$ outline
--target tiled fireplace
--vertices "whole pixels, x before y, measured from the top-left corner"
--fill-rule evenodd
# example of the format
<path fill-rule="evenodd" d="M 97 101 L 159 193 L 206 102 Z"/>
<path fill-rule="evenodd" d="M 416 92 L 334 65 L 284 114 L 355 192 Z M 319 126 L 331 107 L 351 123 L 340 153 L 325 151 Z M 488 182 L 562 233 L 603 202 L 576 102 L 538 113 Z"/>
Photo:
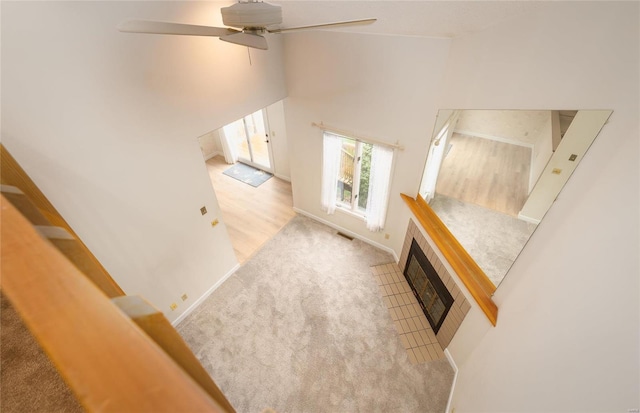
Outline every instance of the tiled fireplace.
<path fill-rule="evenodd" d="M 409 278 L 413 278 L 418 284 L 414 291 L 419 290 L 423 303 L 423 308 L 436 335 L 438 342 L 443 349 L 447 347 L 469 310 L 471 306 L 439 258 L 433 250 L 420 230 L 412 219 L 410 219 L 398 265 L 402 270 L 409 269 Z M 425 258 L 429 262 L 421 266 L 417 263 Z"/>
<path fill-rule="evenodd" d="M 453 298 L 415 239 L 413 238 L 406 264 L 403 273 L 413 292 L 434 333 L 438 332 L 454 302 Z"/>

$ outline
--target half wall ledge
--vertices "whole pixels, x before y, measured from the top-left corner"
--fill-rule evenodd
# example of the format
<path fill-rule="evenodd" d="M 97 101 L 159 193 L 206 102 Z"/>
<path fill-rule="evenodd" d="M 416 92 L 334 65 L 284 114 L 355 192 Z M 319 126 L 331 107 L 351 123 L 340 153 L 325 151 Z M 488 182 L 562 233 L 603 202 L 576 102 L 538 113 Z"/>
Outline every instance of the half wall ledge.
<path fill-rule="evenodd" d="M 498 308 L 491 298 L 496 288 L 482 270 L 446 227 L 423 198 L 419 194 L 415 199 L 405 194 L 400 194 L 420 224 L 435 243 L 491 323 L 494 327 L 497 322 Z"/>

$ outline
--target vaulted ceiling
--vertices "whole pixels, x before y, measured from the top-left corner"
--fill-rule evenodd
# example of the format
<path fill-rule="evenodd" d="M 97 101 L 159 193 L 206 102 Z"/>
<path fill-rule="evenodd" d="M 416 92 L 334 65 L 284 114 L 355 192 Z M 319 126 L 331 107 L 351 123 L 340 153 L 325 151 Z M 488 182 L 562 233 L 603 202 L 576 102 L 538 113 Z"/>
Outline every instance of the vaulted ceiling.
<path fill-rule="evenodd" d="M 453 38 L 480 31 L 516 16 L 532 12 L 545 6 L 547 2 L 531 1 L 361 1 L 341 1 L 329 0 L 299 1 L 280 0 L 269 2 L 283 6 L 283 27 L 297 26 L 352 19 L 374 17 L 379 20 L 374 24 L 364 27 L 333 29 L 347 31 L 352 30 L 364 33 L 389 34 L 449 38 Z"/>

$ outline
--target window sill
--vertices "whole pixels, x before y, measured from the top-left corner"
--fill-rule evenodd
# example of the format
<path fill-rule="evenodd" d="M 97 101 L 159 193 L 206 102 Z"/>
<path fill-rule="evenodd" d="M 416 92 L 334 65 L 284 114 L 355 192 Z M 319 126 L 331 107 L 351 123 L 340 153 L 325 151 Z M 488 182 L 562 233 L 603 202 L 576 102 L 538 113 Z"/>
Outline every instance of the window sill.
<path fill-rule="evenodd" d="M 336 205 L 336 211 L 352 217 L 357 218 L 363 221 L 367 220 L 366 219 L 364 214 L 354 212 L 351 210 L 338 205 L 337 207 Z"/>

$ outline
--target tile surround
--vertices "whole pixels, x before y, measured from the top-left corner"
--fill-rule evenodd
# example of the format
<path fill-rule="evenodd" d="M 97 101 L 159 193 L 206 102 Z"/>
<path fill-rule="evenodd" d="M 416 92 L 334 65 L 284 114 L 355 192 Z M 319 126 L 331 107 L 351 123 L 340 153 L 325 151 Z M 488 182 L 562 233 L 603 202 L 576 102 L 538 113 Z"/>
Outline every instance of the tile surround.
<path fill-rule="evenodd" d="M 436 336 L 437 339 L 443 349 L 447 347 L 471 307 L 470 304 L 435 252 L 431 247 L 422 233 L 419 229 L 414 221 L 410 219 L 398 265 L 400 269 L 404 269 L 408 257 L 412 239 L 415 239 L 421 248 L 454 299 L 454 302 L 445 320 Z"/>
<path fill-rule="evenodd" d="M 383 301 L 388 309 L 403 346 L 406 350 L 412 364 L 417 364 L 442 359 L 444 355 L 442 348 L 428 321 L 404 276 L 396 263 L 375 266 L 371 268 L 381 293 Z"/>
<path fill-rule="evenodd" d="M 410 361 L 415 364 L 436 360 L 444 357 L 443 349 L 448 346 L 471 306 L 443 264 L 413 220 L 410 219 L 403 246 L 402 252 L 398 264 L 385 264 L 371 267 L 372 271 L 380 290 L 384 302 L 388 309 L 402 343 L 408 354 Z M 434 333 L 429 323 L 403 274 L 411 244 L 413 238 L 421 248 L 454 299 L 452 306 L 437 334 Z"/>

